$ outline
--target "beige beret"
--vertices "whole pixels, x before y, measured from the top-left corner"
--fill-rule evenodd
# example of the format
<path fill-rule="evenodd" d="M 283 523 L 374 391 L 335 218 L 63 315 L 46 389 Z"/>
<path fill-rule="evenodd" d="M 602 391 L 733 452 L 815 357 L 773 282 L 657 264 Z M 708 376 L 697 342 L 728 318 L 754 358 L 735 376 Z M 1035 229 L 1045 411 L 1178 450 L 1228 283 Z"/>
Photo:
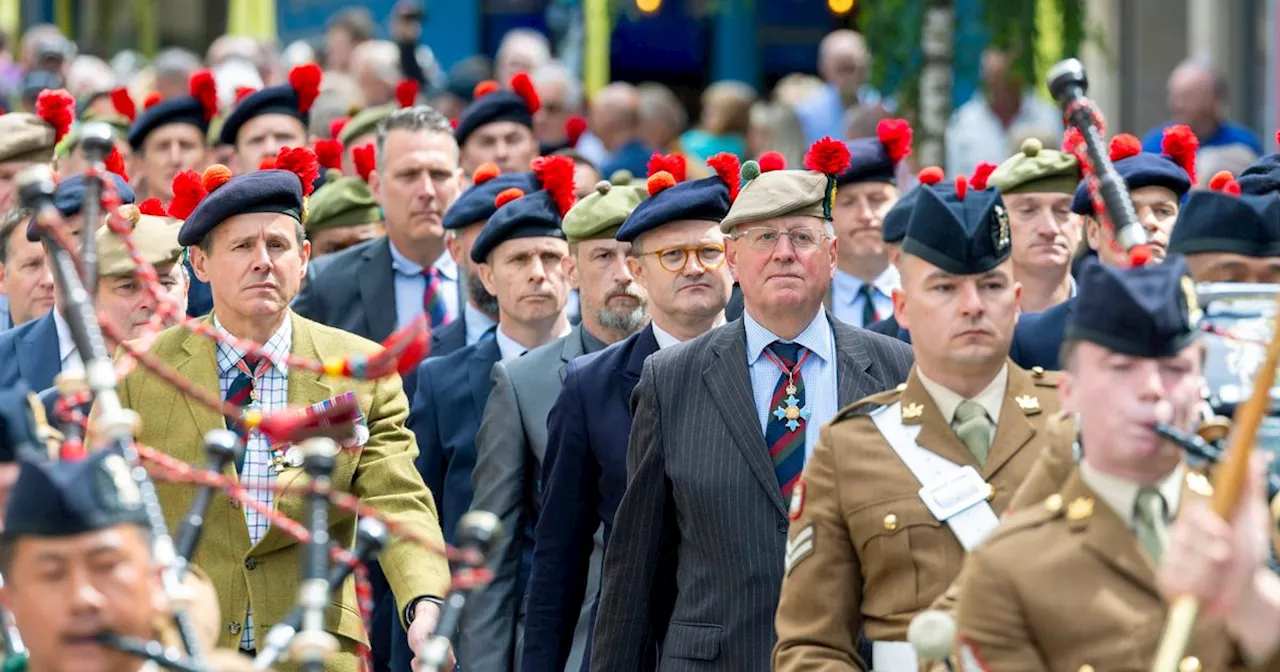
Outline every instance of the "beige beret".
<path fill-rule="evenodd" d="M 178 243 L 178 232 L 183 222 L 175 219 L 148 215 L 139 215 L 133 206 L 124 206 L 127 220 L 137 216 L 131 238 L 140 255 L 153 266 L 176 263 L 181 257 L 183 249 Z M 99 259 L 99 276 L 118 276 L 131 274 L 136 268 L 122 239 L 105 226 L 96 231 Z"/>
<path fill-rule="evenodd" d="M 22 162 L 47 163 L 53 160 L 55 145 L 55 133 L 54 128 L 36 115 L 20 112 L 0 115 L 0 162 Z"/>
<path fill-rule="evenodd" d="M 806 215 L 825 220 L 824 198 L 827 192 L 829 178 L 824 174 L 812 171 L 786 170 L 777 170 L 763 173 L 746 183 L 731 206 L 727 215 L 721 222 L 721 231 L 728 235 L 735 227 L 779 217 L 795 215 Z M 835 191 L 834 187 L 831 191 L 833 200 Z"/>

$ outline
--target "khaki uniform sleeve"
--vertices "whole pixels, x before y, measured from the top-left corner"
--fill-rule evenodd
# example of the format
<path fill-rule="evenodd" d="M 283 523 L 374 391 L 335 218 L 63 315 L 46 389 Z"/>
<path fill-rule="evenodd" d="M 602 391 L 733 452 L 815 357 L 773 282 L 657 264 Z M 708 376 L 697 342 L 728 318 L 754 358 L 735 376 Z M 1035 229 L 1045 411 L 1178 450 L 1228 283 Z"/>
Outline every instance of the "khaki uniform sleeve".
<path fill-rule="evenodd" d="M 444 550 L 444 542 L 438 515 L 432 498 L 414 464 L 418 452 L 414 436 L 405 426 L 409 408 L 399 376 L 392 376 L 376 382 L 373 399 L 366 421 L 371 436 L 362 452 L 353 483 L 353 493 L 364 503 L 376 509 L 391 523 L 414 533 L 436 548 Z M 396 599 L 398 611 L 402 619 L 406 606 L 416 598 L 425 596 L 444 597 L 450 588 L 451 580 L 447 562 L 441 553 L 424 548 L 414 541 L 394 535 L 379 559 Z"/>
<path fill-rule="evenodd" d="M 1040 504 L 1049 496 L 1060 491 L 1075 467 L 1074 442 L 1069 437 L 1051 433 L 1050 438 L 1024 480 L 1015 492 L 1006 513 L 1019 511 Z"/>
<path fill-rule="evenodd" d="M 842 513 L 839 476 L 832 434 L 848 435 L 851 431 L 847 423 L 824 426 L 791 505 L 791 518 L 785 563 L 785 573 L 776 620 L 778 640 L 773 653 L 773 669 L 779 672 L 796 671 L 865 669 L 865 663 L 857 656 L 857 644 L 862 625 L 861 607 L 862 577 L 860 565 Z"/>
<path fill-rule="evenodd" d="M 1000 558 L 998 546 L 984 545 L 969 555 L 958 583 L 960 587 L 955 611 L 957 630 L 955 655 L 962 665 L 957 669 L 994 671 L 1015 670 L 1022 672 L 1048 672 L 1048 665 L 1039 655 L 1027 626 L 1010 572 L 1017 559 Z"/>

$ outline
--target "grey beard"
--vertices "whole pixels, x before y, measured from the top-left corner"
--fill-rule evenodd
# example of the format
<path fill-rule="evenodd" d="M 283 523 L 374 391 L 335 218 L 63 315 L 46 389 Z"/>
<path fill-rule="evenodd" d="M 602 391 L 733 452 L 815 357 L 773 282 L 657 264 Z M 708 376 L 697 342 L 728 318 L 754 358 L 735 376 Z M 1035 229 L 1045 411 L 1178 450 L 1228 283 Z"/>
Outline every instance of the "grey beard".
<path fill-rule="evenodd" d="M 499 306 L 497 297 L 489 293 L 479 277 L 469 273 L 465 275 L 468 298 L 481 312 L 496 319 L 499 311 Z"/>
<path fill-rule="evenodd" d="M 627 336 L 633 334 L 645 326 L 648 321 L 647 305 L 642 304 L 629 311 L 617 312 L 606 309 L 598 310 L 596 314 L 597 320 L 603 328 L 616 334 Z"/>

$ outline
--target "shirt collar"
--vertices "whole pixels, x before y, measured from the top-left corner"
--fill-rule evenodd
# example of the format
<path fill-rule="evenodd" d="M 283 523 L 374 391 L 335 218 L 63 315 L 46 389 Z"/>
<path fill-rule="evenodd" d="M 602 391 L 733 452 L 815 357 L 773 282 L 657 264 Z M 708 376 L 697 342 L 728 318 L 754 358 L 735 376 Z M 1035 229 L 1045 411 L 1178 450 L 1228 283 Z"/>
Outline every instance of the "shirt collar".
<path fill-rule="evenodd" d="M 972 401 L 978 404 L 985 410 L 993 424 L 998 422 L 1008 382 L 1008 367 L 1007 362 L 983 391 L 973 397 Z M 965 397 L 928 378 L 917 366 L 916 373 L 926 390 L 933 399 L 947 423 L 953 422 L 956 410 Z"/>
<path fill-rule="evenodd" d="M 275 369 L 283 376 L 288 376 L 288 369 L 287 358 L 291 352 L 292 336 L 291 315 L 286 313 L 285 319 L 263 346 L 264 351 Z M 229 372 L 244 357 L 245 349 L 233 347 L 230 342 L 219 340 L 217 347 L 220 376 Z M 220 323 L 215 313 L 213 320 L 214 326 L 220 336 L 234 338 Z M 225 369 L 222 363 L 226 363 Z"/>
<path fill-rule="evenodd" d="M 1092 467 L 1087 460 L 1081 460 L 1080 467 L 1081 477 L 1085 484 L 1117 514 L 1130 528 L 1135 524 L 1135 508 L 1139 492 L 1143 486 L 1114 475 L 1102 472 Z M 1154 485 L 1164 499 L 1166 506 L 1166 521 L 1171 520 L 1179 505 L 1185 471 L 1185 466 L 1181 462 L 1175 469 Z"/>
<path fill-rule="evenodd" d="M 389 238 L 388 240 L 392 261 L 392 267 L 394 271 L 409 276 L 418 276 L 423 273 L 424 267 L 403 254 Z M 458 266 L 446 248 L 432 265 L 432 268 L 440 272 L 443 277 L 449 280 L 457 280 Z"/>
<path fill-rule="evenodd" d="M 856 298 L 857 293 L 866 282 L 855 276 L 837 268 L 834 277 L 833 282 L 837 290 L 836 294 L 845 297 L 845 301 L 851 305 Z M 883 272 L 869 283 L 872 288 L 887 297 L 892 297 L 892 292 L 900 286 L 901 282 L 899 272 L 894 265 L 888 264 Z"/>
<path fill-rule="evenodd" d="M 819 310 L 809 324 L 792 342 L 797 343 L 825 362 L 831 362 L 832 348 L 831 342 L 832 336 L 831 327 L 824 310 Z M 743 317 L 747 341 L 747 362 L 750 367 L 760 358 L 764 349 L 774 342 L 783 340 L 761 325 L 744 310 Z"/>
<path fill-rule="evenodd" d="M 501 357 L 501 361 L 505 362 L 523 355 L 534 348 L 528 348 L 514 340 L 504 333 L 500 323 L 495 332 L 495 337 L 500 350 Z M 556 339 L 562 338 L 568 335 L 572 331 L 572 327 L 566 324 L 565 330 L 561 333 L 556 335 Z"/>
<path fill-rule="evenodd" d="M 458 265 L 446 248 L 437 260 L 433 263 L 432 268 L 438 271 L 443 278 L 452 281 L 458 281 Z"/>
<path fill-rule="evenodd" d="M 56 305 L 51 310 L 53 317 L 58 338 L 59 360 L 64 361 L 77 350 L 69 325 Z"/>
<path fill-rule="evenodd" d="M 487 332 L 495 327 L 496 323 L 493 319 L 474 306 L 470 301 L 465 301 L 463 309 L 466 333 L 466 342 L 470 344 L 476 342 Z"/>

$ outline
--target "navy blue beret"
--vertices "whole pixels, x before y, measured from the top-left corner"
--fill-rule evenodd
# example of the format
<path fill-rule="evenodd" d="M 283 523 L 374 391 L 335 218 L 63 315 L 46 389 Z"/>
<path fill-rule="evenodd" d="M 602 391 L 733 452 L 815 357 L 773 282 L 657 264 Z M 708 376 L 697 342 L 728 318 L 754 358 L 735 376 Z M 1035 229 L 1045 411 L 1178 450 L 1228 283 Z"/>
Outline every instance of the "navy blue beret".
<path fill-rule="evenodd" d="M 1280 153 L 1265 155 L 1244 170 L 1236 180 L 1240 186 L 1243 194 L 1264 194 L 1280 191 Z"/>
<path fill-rule="evenodd" d="M 1174 356 L 1200 335 L 1192 313 L 1199 313 L 1194 287 L 1183 256 L 1170 254 L 1163 263 L 1123 268 L 1112 267 L 1091 258 L 1083 262 L 1078 277 L 1078 295 L 1066 331 L 1066 339 L 1089 341 L 1118 353 L 1136 357 L 1155 358 Z"/>
<path fill-rule="evenodd" d="M 256 213 L 271 213 L 287 215 L 301 222 L 304 204 L 301 182 L 295 172 L 273 169 L 258 171 L 233 177 L 205 197 L 183 223 L 178 236 L 179 244 L 185 246 L 197 245 L 216 227 L 228 218 L 238 215 Z"/>
<path fill-rule="evenodd" d="M 877 138 L 860 138 L 845 142 L 850 152 L 850 167 L 836 178 L 837 186 L 864 182 L 877 182 L 896 184 L 896 164 L 891 158 L 882 142 Z"/>
<path fill-rule="evenodd" d="M 471 187 L 462 193 L 445 214 L 442 224 L 445 229 L 461 229 L 473 224 L 486 222 L 497 211 L 496 200 L 499 193 L 508 188 L 517 188 L 529 195 L 540 189 L 540 185 L 532 171 L 499 176 Z"/>
<path fill-rule="evenodd" d="M 1197 191 L 1192 194 L 1180 210 L 1171 234 L 1168 249 L 1170 253 L 1188 254 L 1212 252 L 1233 253 L 1253 257 L 1270 257 L 1280 253 L 1280 197 L 1275 194 L 1235 196 L 1215 191 Z"/>
<path fill-rule="evenodd" d="M 501 243 L 518 238 L 537 237 L 550 237 L 566 239 L 561 227 L 561 214 L 549 191 L 537 191 L 505 204 L 497 210 L 488 220 L 471 249 L 471 260 L 477 263 L 486 263 L 489 256 Z"/>
<path fill-rule="evenodd" d="M 618 241 L 632 242 L 643 233 L 673 221 L 686 220 L 700 220 L 720 223 L 730 210 L 729 188 L 723 180 L 714 176 L 680 183 L 663 190 L 641 202 L 626 219 L 615 236 Z"/>
<path fill-rule="evenodd" d="M 80 214 L 83 206 L 83 200 L 85 185 L 85 174 L 77 174 L 69 177 L 59 183 L 54 194 L 54 206 L 63 216 L 68 218 Z M 128 183 L 120 176 L 114 173 L 107 173 L 111 178 L 122 204 L 134 204 L 136 197 L 135 193 Z M 29 225 L 27 231 L 27 239 L 32 242 L 36 242 L 40 240 L 38 232 L 34 226 Z"/>
<path fill-rule="evenodd" d="M 486 124 L 502 121 L 511 121 L 533 129 L 533 114 L 524 98 L 513 91 L 503 89 L 492 92 L 474 100 L 464 111 L 455 130 L 455 137 L 460 147 L 464 145 L 471 134 Z"/>
<path fill-rule="evenodd" d="M 944 271 L 958 275 L 980 274 L 995 268 L 1010 257 L 1011 239 L 1009 220 L 999 189 L 969 190 L 962 200 L 953 190 L 946 192 L 929 188 L 920 190 L 912 209 L 903 245 L 903 252 L 921 258 Z"/>
<path fill-rule="evenodd" d="M 908 227 L 915 204 L 922 190 L 935 189 L 931 185 L 919 184 L 902 195 L 899 199 L 885 214 L 882 220 L 882 236 L 885 243 L 900 243 L 906 236 Z"/>
<path fill-rule="evenodd" d="M 202 139 L 208 132 L 209 122 L 205 120 L 203 108 L 198 100 L 191 96 L 183 96 L 162 101 L 142 111 L 128 131 L 127 140 L 135 152 L 141 149 L 148 135 L 162 126 L 173 124 L 186 124 L 199 128 Z"/>
<path fill-rule="evenodd" d="M 1149 186 L 1162 186 L 1172 191 L 1180 198 L 1191 189 L 1191 179 L 1187 172 L 1171 158 L 1166 155 L 1142 152 L 1114 162 L 1115 168 L 1124 180 L 1130 191 Z M 1093 204 L 1088 191 L 1086 180 L 1081 180 L 1073 198 L 1071 208 L 1074 213 L 1084 215 L 1093 215 Z"/>
<path fill-rule="evenodd" d="M 291 116 L 299 120 L 305 129 L 310 123 L 310 114 L 299 111 L 299 97 L 295 89 L 288 83 L 264 88 L 252 93 L 239 102 L 226 118 L 219 135 L 219 144 L 235 146 L 240 129 L 253 118 L 268 114 L 281 114 Z"/>
<path fill-rule="evenodd" d="M 5 536 L 68 537 L 102 530 L 121 525 L 146 525 L 148 520 L 143 509 L 140 495 L 128 464 L 118 451 L 106 450 L 93 453 L 81 460 L 52 460 L 38 459 L 22 460 L 18 478 L 13 487 L 5 517 Z"/>
<path fill-rule="evenodd" d="M 12 388 L 0 390 L 0 463 L 11 463 L 16 461 L 18 455 L 34 448 L 38 443 L 35 420 L 28 397 L 29 391 L 23 381 L 17 381 Z"/>

